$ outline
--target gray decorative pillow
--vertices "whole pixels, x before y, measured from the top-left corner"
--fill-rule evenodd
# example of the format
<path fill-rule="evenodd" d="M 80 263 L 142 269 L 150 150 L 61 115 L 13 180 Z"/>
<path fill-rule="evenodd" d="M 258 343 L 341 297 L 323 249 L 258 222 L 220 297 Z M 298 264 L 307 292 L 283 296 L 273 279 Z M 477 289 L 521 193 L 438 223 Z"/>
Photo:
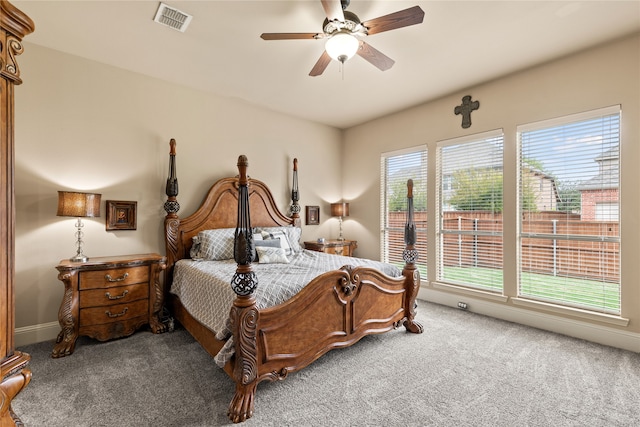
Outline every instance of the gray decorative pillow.
<path fill-rule="evenodd" d="M 260 239 L 254 240 L 254 245 L 256 248 L 256 260 L 259 260 L 259 254 L 257 250 L 258 247 L 266 247 L 279 248 L 281 247 L 281 243 L 279 239 L 275 239 L 263 240 L 261 236 L 260 235 Z"/>
<path fill-rule="evenodd" d="M 285 255 L 292 255 L 293 251 L 289 242 L 287 236 L 284 231 L 279 230 L 270 232 L 262 231 L 263 242 L 264 241 L 272 239 L 274 240 L 279 239 L 280 241 L 280 246 L 284 251 Z"/>
<path fill-rule="evenodd" d="M 193 236 L 192 239 L 192 246 L 190 250 L 190 257 L 195 260 L 201 260 L 200 251 L 201 244 L 198 236 Z"/>
<path fill-rule="evenodd" d="M 256 249 L 259 259 L 259 263 L 263 264 L 280 263 L 289 263 L 289 261 L 285 254 L 284 248 L 279 247 L 275 247 L 257 246 Z"/>
<path fill-rule="evenodd" d="M 300 252 L 302 248 L 300 244 L 301 236 L 301 228 L 297 227 L 289 226 L 281 226 L 277 227 L 259 227 L 258 230 L 262 232 L 262 237 L 265 238 L 264 232 L 269 234 L 275 232 L 279 231 L 284 232 L 287 237 L 287 241 L 291 250 L 292 254 Z"/>
<path fill-rule="evenodd" d="M 234 238 L 235 228 L 225 228 L 221 229 L 203 230 L 198 233 L 198 237 L 200 244 L 200 250 L 199 252 L 200 258 L 207 260 L 222 260 L 233 259 Z"/>

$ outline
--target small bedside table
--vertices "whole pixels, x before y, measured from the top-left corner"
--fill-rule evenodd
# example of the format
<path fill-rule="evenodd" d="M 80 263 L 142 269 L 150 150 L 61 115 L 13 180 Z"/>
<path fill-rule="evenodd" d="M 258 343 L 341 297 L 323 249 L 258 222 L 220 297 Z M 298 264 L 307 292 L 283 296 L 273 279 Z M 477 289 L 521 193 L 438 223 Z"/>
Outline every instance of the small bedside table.
<path fill-rule="evenodd" d="M 321 243 L 313 241 L 308 241 L 304 242 L 305 248 L 310 250 L 332 254 L 348 256 L 354 256 L 354 252 L 357 247 L 357 241 L 353 240 L 325 240 L 324 243 Z"/>
<path fill-rule="evenodd" d="M 166 258 L 157 253 L 91 258 L 86 262 L 73 262 L 63 259 L 56 268 L 59 272 L 58 279 L 64 283 L 65 289 L 58 316 L 61 329 L 51 355 L 54 359 L 73 354 L 78 336 L 87 336 L 102 341 L 131 335 L 141 326 L 149 324 L 154 333 L 163 333 L 167 329 L 160 319 L 163 302 L 163 289 L 159 282 L 159 273 L 166 268 Z"/>

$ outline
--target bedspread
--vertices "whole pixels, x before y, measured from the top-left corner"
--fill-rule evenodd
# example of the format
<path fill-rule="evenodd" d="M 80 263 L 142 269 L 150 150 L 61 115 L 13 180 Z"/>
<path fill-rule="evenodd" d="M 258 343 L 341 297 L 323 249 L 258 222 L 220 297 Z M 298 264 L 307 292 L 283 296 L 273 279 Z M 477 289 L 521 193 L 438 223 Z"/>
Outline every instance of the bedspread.
<path fill-rule="evenodd" d="M 218 340 L 226 340 L 224 347 L 215 358 L 217 366 L 223 367 L 234 353 L 234 346 L 229 314 L 236 295 L 229 284 L 237 267 L 235 260 L 211 261 L 199 261 L 183 259 L 175 264 L 171 293 L 177 295 L 185 309 L 197 320 L 215 333 Z M 332 255 L 306 250 L 302 250 L 289 257 L 289 264 L 267 264 L 253 263 L 252 268 L 259 280 L 255 294 L 257 308 L 262 309 L 277 305 L 290 299 L 315 277 L 327 271 L 336 270 L 345 265 L 372 267 L 392 277 L 397 277 L 401 275 L 400 269 L 393 265 L 365 259 Z"/>

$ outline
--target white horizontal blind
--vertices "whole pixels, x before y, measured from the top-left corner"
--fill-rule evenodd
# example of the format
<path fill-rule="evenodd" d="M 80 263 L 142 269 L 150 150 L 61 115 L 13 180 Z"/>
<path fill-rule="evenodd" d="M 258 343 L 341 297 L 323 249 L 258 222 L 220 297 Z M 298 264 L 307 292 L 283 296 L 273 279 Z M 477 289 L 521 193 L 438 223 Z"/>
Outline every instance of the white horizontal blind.
<path fill-rule="evenodd" d="M 414 220 L 416 225 L 417 237 L 416 247 L 419 253 L 417 265 L 422 275 L 426 278 L 426 240 L 427 214 L 426 210 L 427 166 L 427 151 L 425 145 L 411 149 L 381 154 L 381 260 L 401 266 L 405 264 L 401 254 L 405 248 L 404 237 L 404 228 L 406 221 L 407 199 L 407 180 L 413 179 Z"/>
<path fill-rule="evenodd" d="M 619 223 L 620 191 L 619 187 L 620 141 L 620 107 L 616 106 L 519 127 L 520 169 L 519 197 L 521 213 L 519 217 L 520 242 L 519 273 L 519 296 L 605 313 L 620 314 L 620 238 Z M 545 194 L 540 193 L 540 182 L 544 182 Z"/>
<path fill-rule="evenodd" d="M 503 251 L 502 230 L 503 188 L 503 135 L 501 130 L 439 142 L 437 159 L 439 183 L 439 228 L 438 232 L 439 246 L 437 279 L 445 282 L 502 293 L 503 285 L 502 258 Z"/>

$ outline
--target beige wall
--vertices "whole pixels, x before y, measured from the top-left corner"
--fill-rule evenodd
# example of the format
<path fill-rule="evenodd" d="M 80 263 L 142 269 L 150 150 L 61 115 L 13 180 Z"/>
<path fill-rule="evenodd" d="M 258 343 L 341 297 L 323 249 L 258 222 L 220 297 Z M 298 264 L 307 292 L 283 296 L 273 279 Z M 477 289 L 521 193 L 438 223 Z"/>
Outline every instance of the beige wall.
<path fill-rule="evenodd" d="M 288 206 L 292 157 L 300 160 L 301 205 L 321 205 L 321 226 L 303 226 L 303 240 L 337 236 L 337 220 L 329 218 L 329 203 L 343 198 L 351 203 L 351 216 L 344 221 L 345 237 L 359 240 L 358 256 L 379 259 L 379 172 L 380 153 L 425 144 L 429 147 L 429 194 L 435 193 L 435 143 L 440 140 L 502 128 L 505 136 L 506 178 L 504 239 L 507 244 L 505 274 L 506 296 L 498 298 L 443 286 L 435 282 L 435 258 L 428 257 L 429 277 L 423 278 L 422 297 L 452 306 L 462 299 L 475 311 L 640 352 L 640 262 L 640 224 L 637 220 L 640 204 L 640 90 L 640 34 L 521 72 L 341 132 L 335 129 L 256 108 L 241 101 L 221 98 L 26 43 L 20 62 L 24 84 L 16 89 L 16 341 L 18 345 L 53 338 L 58 331 L 57 314 L 63 287 L 56 277 L 55 263 L 74 254 L 74 220 L 55 216 L 57 189 L 100 191 L 105 199 L 138 201 L 138 231 L 106 232 L 103 218 L 85 220 L 85 254 L 95 256 L 153 251 L 164 253 L 162 237 L 164 186 L 168 169 L 168 140 L 175 137 L 177 143 L 181 214 L 193 212 L 209 184 L 220 177 L 236 174 L 235 163 L 239 153 L 249 156 L 251 175 L 269 183 L 282 210 Z M 623 105 L 622 180 L 622 264 L 623 320 L 525 303 L 516 298 L 515 244 L 516 235 L 515 166 L 516 162 L 515 131 L 517 125 L 616 104 Z M 472 115 L 473 126 L 465 131 L 452 110 L 467 93 L 482 104 Z M 435 253 L 435 230 L 429 230 L 429 253 Z M 434 198 L 429 196 L 429 212 L 436 212 Z"/>
<path fill-rule="evenodd" d="M 434 197 L 436 186 L 436 166 L 435 149 L 437 141 L 502 128 L 504 132 L 505 178 L 504 229 L 505 251 L 505 285 L 507 298 L 496 298 L 435 283 L 436 257 L 426 255 L 429 276 L 423 279 L 421 294 L 431 300 L 452 305 L 465 300 L 472 310 L 552 330 L 640 351 L 640 262 L 640 224 L 638 220 L 640 209 L 640 80 L 640 35 L 624 39 L 455 93 L 443 98 L 349 129 L 345 133 L 344 160 L 344 196 L 352 205 L 352 216 L 345 223 L 345 234 L 359 238 L 359 254 L 366 257 L 379 258 L 380 232 L 379 200 L 380 176 L 380 153 L 427 144 L 429 159 L 428 186 L 428 209 L 431 214 L 437 211 Z M 517 299 L 516 240 L 516 129 L 518 125 L 609 106 L 621 103 L 623 111 L 621 154 L 622 234 L 622 316 L 625 320 L 590 315 L 573 310 L 557 310 Z M 472 127 L 462 130 L 460 117 L 452 113 L 465 94 L 480 102 L 480 109 L 472 113 Z M 428 252 L 435 255 L 436 229 L 430 228 L 428 236 Z M 434 217 L 429 223 L 437 223 Z"/>
<path fill-rule="evenodd" d="M 54 337 L 59 330 L 57 315 L 63 293 L 63 283 L 57 280 L 56 263 L 75 254 L 74 218 L 56 217 L 57 190 L 75 190 L 102 193 L 102 217 L 85 220 L 84 252 L 88 257 L 151 252 L 165 253 L 163 237 L 164 188 L 168 172 L 169 139 L 177 140 L 177 167 L 180 189 L 181 216 L 194 212 L 211 183 L 220 178 L 237 174 L 236 163 L 239 154 L 248 155 L 250 176 L 263 180 L 272 188 L 280 209 L 287 211 L 289 204 L 292 162 L 295 156 L 299 162 L 300 206 L 321 205 L 321 225 L 303 227 L 303 239 L 314 239 L 319 236 L 337 237 L 337 221 L 329 217 L 329 203 L 340 199 L 342 186 L 340 158 L 341 150 L 341 132 L 331 127 L 296 119 L 258 108 L 234 99 L 221 98 L 31 44 L 25 42 L 25 53 L 18 58 L 24 84 L 16 88 L 15 138 L 16 142 L 16 341 L 18 345 Z M 105 200 L 138 201 L 137 231 L 105 231 Z"/>

